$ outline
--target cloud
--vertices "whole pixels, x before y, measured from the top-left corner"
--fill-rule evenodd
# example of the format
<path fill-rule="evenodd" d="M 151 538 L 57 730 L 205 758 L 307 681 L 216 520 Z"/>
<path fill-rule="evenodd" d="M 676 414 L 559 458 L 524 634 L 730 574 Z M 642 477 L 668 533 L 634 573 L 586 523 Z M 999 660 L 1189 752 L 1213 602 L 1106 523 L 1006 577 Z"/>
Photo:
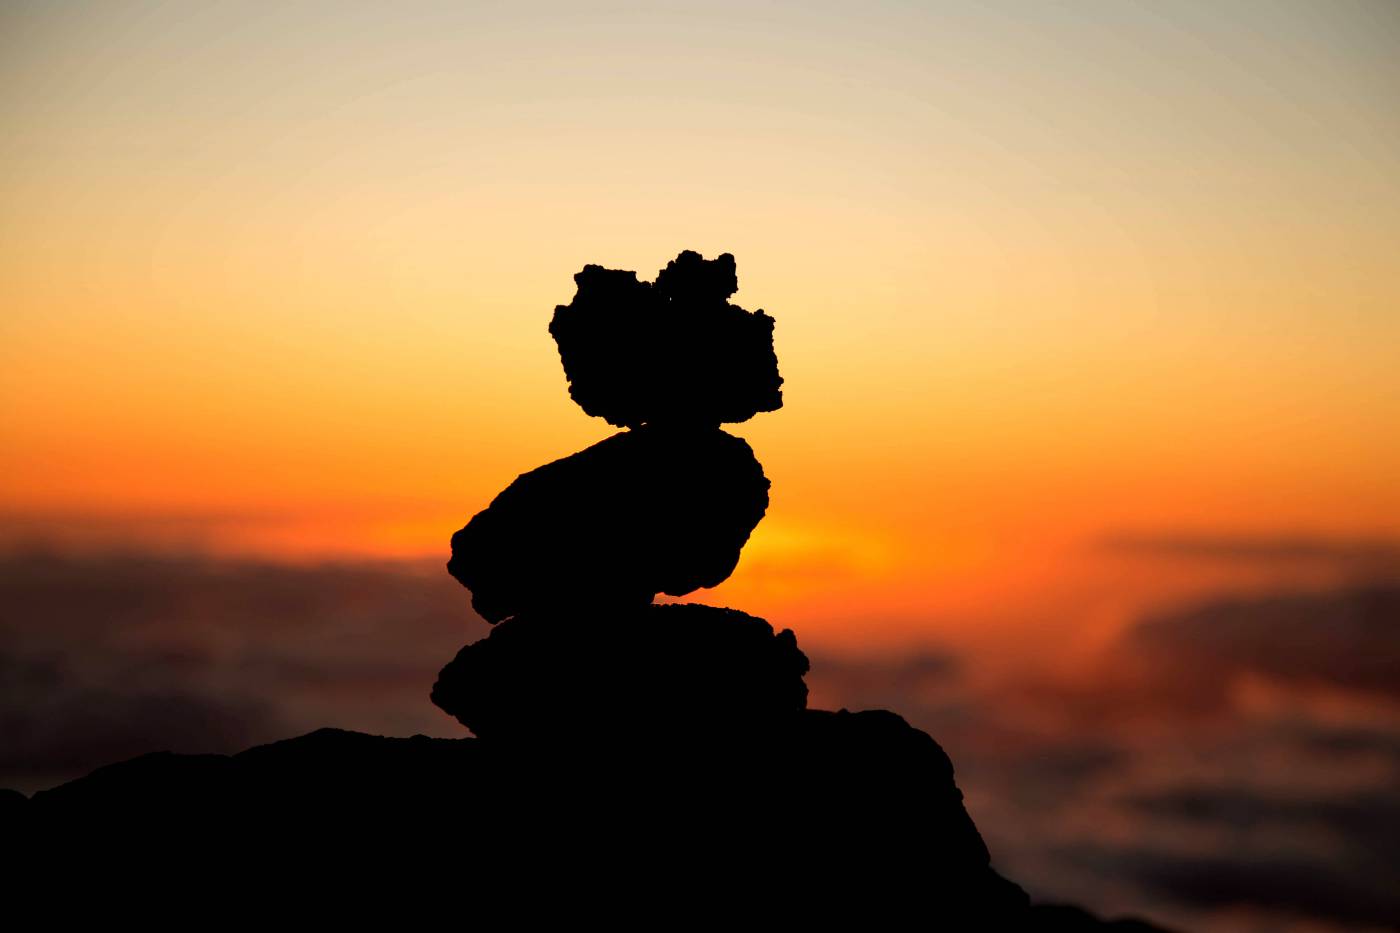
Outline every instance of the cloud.
<path fill-rule="evenodd" d="M 1057 847 L 1056 856 L 1093 871 L 1128 877 L 1157 896 L 1199 909 L 1232 913 L 1237 924 L 1250 915 L 1261 930 L 1295 928 L 1299 916 L 1325 919 L 1333 929 L 1388 928 L 1400 914 L 1400 897 L 1393 892 L 1393 862 L 1372 865 L 1367 873 L 1355 873 L 1325 858 L 1293 853 L 1254 856 L 1246 859 L 1229 852 L 1175 852 L 1140 844 L 1124 846 L 1081 845 Z"/>
<path fill-rule="evenodd" d="M 846 656 L 831 654 L 814 656 L 812 677 L 817 679 L 826 694 L 839 705 L 854 706 L 879 706 L 882 698 L 907 699 L 945 688 L 957 680 L 961 665 L 957 656 L 947 651 L 927 648 L 913 651 L 872 656 Z"/>
<path fill-rule="evenodd" d="M 1303 836 L 1329 833 L 1342 847 L 1330 860 L 1331 870 L 1340 871 L 1349 864 L 1369 863 L 1376 867 L 1400 865 L 1400 799 L 1378 787 L 1351 793 L 1294 795 L 1263 792 L 1247 786 L 1176 787 L 1170 790 L 1133 796 L 1125 801 L 1128 806 L 1157 819 L 1210 824 L 1238 831 L 1286 827 Z M 1393 902 L 1400 909 L 1400 893 Z"/>
<path fill-rule="evenodd" d="M 480 636 L 487 627 L 468 610 L 468 594 L 445 574 L 441 564 L 366 562 L 293 565 L 208 557 L 186 558 L 137 553 L 92 555 L 14 551 L 0 556 L 0 720 L 6 740 L 0 744 L 0 785 L 32 790 L 59 782 L 113 760 L 162 749 L 225 752 L 329 724 L 375 732 L 460 735 L 462 730 L 432 707 L 427 696 L 438 670 L 464 643 Z"/>
<path fill-rule="evenodd" d="M 1378 584 L 1307 593 L 1282 592 L 1260 597 L 1224 599 L 1153 615 L 1133 627 L 1121 647 L 1169 674 L 1196 684 L 1219 682 L 1232 675 L 1255 673 L 1290 682 L 1325 684 L 1347 689 L 1373 691 L 1400 697 L 1400 587 Z"/>
<path fill-rule="evenodd" d="M 1284 566 L 1309 565 L 1326 565 L 1358 571 L 1372 577 L 1380 577 L 1387 573 L 1400 575 L 1400 541 L 1388 539 L 1343 539 L 1306 535 L 1266 536 L 1175 533 L 1135 533 L 1123 532 L 1105 536 L 1096 543 L 1099 548 L 1110 553 L 1147 558 L 1216 561 Z"/>
<path fill-rule="evenodd" d="M 1031 892 L 1073 898 L 1110 912 L 1128 910 L 1192 930 L 1371 929 L 1400 915 L 1400 901 L 1393 891 L 1393 866 L 1400 857 L 1400 803 L 1393 794 L 1400 772 L 1400 588 L 1385 580 L 1310 590 L 1284 589 L 1245 596 L 1221 596 L 1149 612 L 1127 629 L 1096 666 L 1067 676 L 1036 672 L 967 700 L 998 728 L 986 730 L 997 737 L 953 752 L 970 785 L 971 810 L 1008 875 L 1024 880 Z M 1064 755 L 1085 743 L 1084 769 Z"/>
<path fill-rule="evenodd" d="M 123 760 L 158 749 L 237 749 L 279 731 L 279 723 L 268 705 L 246 697 L 210 697 L 160 686 L 128 692 L 93 686 L 60 686 L 43 693 L 15 689 L 15 685 L 33 684 L 36 679 L 55 685 L 50 671 L 34 677 L 34 672 L 8 658 L 0 659 L 0 675 L 12 685 L 6 689 L 5 708 L 0 711 L 0 730 L 6 737 L 0 748 L 0 774 L 22 779 L 29 776 L 67 776 L 82 773 L 102 764 Z"/>
<path fill-rule="evenodd" d="M 835 698 L 855 708 L 868 703 L 889 705 L 932 734 L 950 753 L 973 815 L 999 869 L 1040 897 L 1064 898 L 1091 905 L 1101 913 L 1133 913 L 1182 929 L 1214 931 L 1249 929 L 1368 930 L 1395 905 L 1390 890 L 1397 832 L 1393 789 L 1400 777 L 1400 700 L 1391 671 L 1400 651 L 1400 590 L 1384 581 L 1302 591 L 1292 589 L 1210 598 L 1145 613 L 1095 665 L 1058 668 L 1051 664 L 990 677 L 976 657 L 921 651 L 877 657 L 813 657 L 813 699 Z"/>
<path fill-rule="evenodd" d="M 1170 926 L 1201 931 L 1275 929 L 1305 922 L 1309 929 L 1360 929 L 1393 910 L 1392 878 L 1400 821 L 1393 790 L 1400 777 L 1400 697 L 1385 673 L 1396 657 L 1397 587 L 1382 583 L 1207 600 L 1144 614 L 1096 669 L 1056 671 L 1048 665 L 992 678 L 975 655 L 958 655 L 932 644 L 879 653 L 816 653 L 808 679 L 813 707 L 891 708 L 931 734 L 950 755 L 970 809 L 1000 869 L 1039 896 L 1081 902 L 1101 913 L 1142 915 Z M 444 662 L 488 631 L 440 562 L 276 564 L 230 559 L 13 553 L 0 556 L 0 784 L 35 790 L 120 758 L 155 750 L 228 751 L 329 725 L 389 734 L 462 735 L 461 727 L 430 704 L 427 693 Z"/>

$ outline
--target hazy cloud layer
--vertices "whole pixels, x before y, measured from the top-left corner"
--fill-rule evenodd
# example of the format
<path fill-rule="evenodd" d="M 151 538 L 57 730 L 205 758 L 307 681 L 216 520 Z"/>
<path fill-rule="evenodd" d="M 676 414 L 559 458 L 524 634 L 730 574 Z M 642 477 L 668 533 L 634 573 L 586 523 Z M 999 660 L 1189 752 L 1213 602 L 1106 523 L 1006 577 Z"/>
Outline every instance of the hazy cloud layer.
<path fill-rule="evenodd" d="M 1033 670 L 993 684 L 978 680 L 976 658 L 950 659 L 945 669 L 903 657 L 864 660 L 813 658 L 812 695 L 832 705 L 890 704 L 933 733 L 951 754 L 971 810 L 1000 867 L 1039 896 L 1081 901 L 1105 912 L 1139 912 L 1189 930 L 1389 929 L 1400 912 L 1393 867 L 1400 859 L 1400 700 L 1393 669 L 1400 650 L 1400 600 L 1394 587 L 1380 582 L 1317 592 L 1281 592 L 1247 598 L 1222 598 L 1148 614 L 1089 668 L 1053 680 Z M 910 669 L 930 668 L 927 676 L 910 677 Z"/>
<path fill-rule="evenodd" d="M 1385 927 L 1400 911 L 1392 886 L 1400 828 L 1400 697 L 1390 676 L 1399 646 L 1396 587 L 1381 583 L 1210 601 L 1145 615 L 1092 667 L 1052 678 L 1037 670 L 990 681 L 977 657 L 959 657 L 932 646 L 886 655 L 814 654 L 808 682 L 814 707 L 892 708 L 932 734 L 951 755 L 971 812 L 1001 868 L 1040 897 L 1079 902 L 1108 914 L 1135 913 L 1195 930 L 1361 929 Z M 0 562 L 0 784 L 33 791 L 114 760 L 154 750 L 231 750 L 328 725 L 389 734 L 465 734 L 427 698 L 439 668 L 488 627 L 468 611 L 468 595 L 437 562 L 282 565 L 224 559 L 12 553 Z"/>
<path fill-rule="evenodd" d="M 33 790 L 113 760 L 155 750 L 228 751 L 324 725 L 396 733 L 462 734 L 458 726 L 430 705 L 428 694 L 438 669 L 465 643 L 480 637 L 486 627 L 469 609 L 467 595 L 438 564 L 359 563 L 298 566 L 231 560 L 144 555 L 66 556 L 33 552 L 0 557 L 0 774 L 0 785 Z"/>
<path fill-rule="evenodd" d="M 1123 647 L 1139 655 L 1146 664 L 1168 669 L 1179 684 L 1186 681 L 1204 690 L 1207 683 L 1227 684 L 1233 675 L 1253 673 L 1290 682 L 1332 685 L 1348 689 L 1376 691 L 1400 697 L 1400 586 L 1372 585 L 1320 593 L 1283 593 L 1262 597 L 1222 600 L 1148 618 L 1133 628 Z"/>
<path fill-rule="evenodd" d="M 1167 558 L 1283 565 L 1320 564 L 1363 571 L 1369 575 L 1400 574 L 1400 541 L 1382 538 L 1368 539 L 1340 539 L 1301 535 L 1285 537 L 1266 537 L 1242 535 L 1212 535 L 1177 533 L 1125 533 L 1104 536 L 1099 542 L 1100 548 L 1110 552 L 1153 559 Z"/>

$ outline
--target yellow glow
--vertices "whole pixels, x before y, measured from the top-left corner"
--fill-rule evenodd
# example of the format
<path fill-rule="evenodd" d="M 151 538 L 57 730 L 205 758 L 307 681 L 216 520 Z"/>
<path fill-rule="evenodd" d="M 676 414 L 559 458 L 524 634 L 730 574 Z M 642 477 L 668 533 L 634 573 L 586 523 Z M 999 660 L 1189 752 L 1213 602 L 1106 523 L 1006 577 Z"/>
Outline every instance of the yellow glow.
<path fill-rule="evenodd" d="M 859 606 L 871 630 L 948 625 L 976 609 L 1017 618 L 1067 578 L 1091 580 L 1071 556 L 1104 532 L 1128 527 L 1383 536 L 1400 532 L 1400 276 L 1400 120 L 1393 102 L 1400 66 L 1374 23 L 1341 20 L 1323 34 L 1291 6 L 1257 12 L 1267 23 L 1245 24 L 1203 9 L 1089 15 L 1028 4 L 1013 18 L 971 4 L 826 6 L 547 5 L 527 10 L 427 3 L 413 16 L 328 4 L 254 10 L 112 3 L 85 13 L 40 7 L 12 14 L 0 74 L 0 504 L 13 528 L 57 530 L 53 515 L 127 516 L 135 540 L 147 515 L 252 515 L 205 523 L 203 546 L 304 556 L 326 552 L 444 556 L 448 536 L 517 474 L 608 435 L 570 403 L 546 323 L 586 261 L 652 273 L 683 247 L 738 256 L 741 303 L 773 313 L 788 406 L 733 429 L 750 440 L 774 482 L 772 510 L 717 599 L 820 629 Z"/>

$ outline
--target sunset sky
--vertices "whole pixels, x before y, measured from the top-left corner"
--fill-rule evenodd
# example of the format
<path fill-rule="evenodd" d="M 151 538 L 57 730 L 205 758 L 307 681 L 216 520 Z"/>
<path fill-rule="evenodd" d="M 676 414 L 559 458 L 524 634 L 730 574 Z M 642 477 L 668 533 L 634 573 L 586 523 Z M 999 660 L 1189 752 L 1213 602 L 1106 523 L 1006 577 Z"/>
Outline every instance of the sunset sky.
<path fill-rule="evenodd" d="M 350 558 L 447 560 L 449 536 L 518 474 L 613 433 L 571 402 L 547 322 L 586 262 L 652 275 L 682 248 L 737 256 L 740 305 L 772 314 L 786 406 L 728 429 L 750 441 L 773 484 L 771 506 L 729 582 L 690 598 L 743 609 L 795 630 L 808 649 L 843 652 L 948 644 L 985 661 L 1083 665 L 1143 613 L 1192 597 L 1334 583 L 1397 565 L 1400 499 L 1400 7 L 1391 2 L 748 2 L 736 3 L 6 3 L 0 11 L 0 545 L 80 552 L 180 552 L 298 563 Z"/>

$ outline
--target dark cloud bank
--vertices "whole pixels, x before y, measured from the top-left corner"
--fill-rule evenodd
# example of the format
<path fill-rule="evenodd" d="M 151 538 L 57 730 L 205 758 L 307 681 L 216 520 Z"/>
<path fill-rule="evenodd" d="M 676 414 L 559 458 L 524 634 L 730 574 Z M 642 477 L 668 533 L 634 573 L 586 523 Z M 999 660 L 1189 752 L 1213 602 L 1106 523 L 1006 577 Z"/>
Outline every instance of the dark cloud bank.
<path fill-rule="evenodd" d="M 1074 899 L 1111 912 L 1140 913 L 1191 928 L 1284 929 L 1301 918 L 1338 929 L 1387 928 L 1400 911 L 1392 881 L 1400 829 L 1400 713 L 1395 712 L 1395 679 L 1383 675 L 1400 655 L 1400 588 L 1377 584 L 1327 591 L 1220 600 L 1151 615 L 1126 635 L 1114 654 L 1142 671 L 1132 683 L 1018 683 L 972 687 L 972 660 L 933 650 L 880 657 L 813 656 L 808 681 L 816 705 L 897 708 L 950 751 L 974 816 L 1003 868 L 1038 896 Z M 375 733 L 458 736 L 461 727 L 425 701 L 443 659 L 489 628 L 465 609 L 463 592 L 434 562 L 283 565 L 226 559 L 29 552 L 0 555 L 0 785 L 36 791 L 121 759 L 157 750 L 230 752 L 328 724 Z M 1260 710 L 1233 694 L 1255 680 L 1274 698 Z"/>
<path fill-rule="evenodd" d="M 1125 647 L 1148 662 L 1169 670 L 1175 681 L 1203 692 L 1212 684 L 1228 685 L 1233 675 L 1252 673 L 1301 685 L 1329 685 L 1348 690 L 1379 693 L 1400 699 L 1400 587 L 1379 583 L 1320 593 L 1287 593 L 1218 601 L 1146 619 L 1132 630 Z"/>
<path fill-rule="evenodd" d="M 152 751 L 229 752 L 324 725 L 397 734 L 457 735 L 452 721 L 423 701 L 437 670 L 464 639 L 487 629 L 464 606 L 460 589 L 442 572 L 440 563 L 342 563 L 298 566 L 238 560 L 130 553 L 98 555 L 32 551 L 0 555 L 0 715 L 5 741 L 0 743 L 0 785 L 35 790 L 120 759 Z"/>
<path fill-rule="evenodd" d="M 1182 928 L 1230 930 L 1393 929 L 1400 916 L 1394 869 L 1400 854 L 1400 587 L 1387 579 L 1327 589 L 1220 598 L 1147 614 L 1118 641 L 1095 668 L 1055 681 L 1030 673 L 988 685 L 963 676 L 976 662 L 932 653 L 861 662 L 813 657 L 813 694 L 829 705 L 889 704 L 938 737 L 958 765 L 971 810 L 1006 872 L 1027 884 L 1033 895 L 1069 897 L 1110 911 L 1131 909 Z"/>
<path fill-rule="evenodd" d="M 1364 539 L 1343 539 L 1305 535 L 1279 536 L 1140 533 L 1122 532 L 1102 537 L 1098 542 L 1101 549 L 1108 552 L 1151 559 L 1167 558 L 1181 560 L 1259 564 L 1287 567 L 1322 565 L 1379 578 L 1391 577 L 1400 572 L 1400 542 L 1382 538 Z"/>

